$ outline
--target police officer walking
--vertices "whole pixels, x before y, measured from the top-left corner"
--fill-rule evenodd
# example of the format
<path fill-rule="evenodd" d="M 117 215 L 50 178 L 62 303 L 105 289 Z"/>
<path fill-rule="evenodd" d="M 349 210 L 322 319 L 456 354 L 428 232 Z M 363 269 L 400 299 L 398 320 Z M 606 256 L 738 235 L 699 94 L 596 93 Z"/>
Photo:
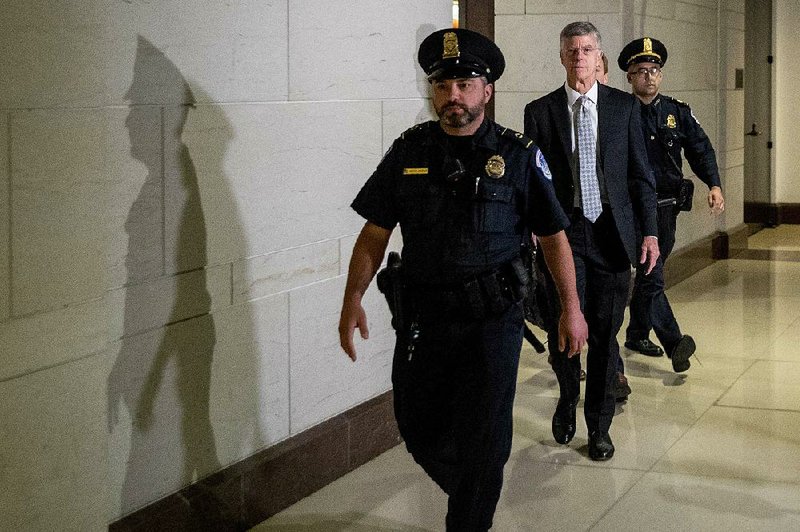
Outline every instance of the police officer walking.
<path fill-rule="evenodd" d="M 379 287 L 389 296 L 397 338 L 392 369 L 395 415 L 408 450 L 428 474 L 448 495 L 447 531 L 489 530 L 502 486 L 503 468 L 510 454 L 512 434 L 512 409 L 523 330 L 523 301 L 528 277 L 520 258 L 521 246 L 536 234 L 558 287 L 562 308 L 559 341 L 562 349 L 578 353 L 589 335 L 576 293 L 574 266 L 565 233 L 567 219 L 557 201 L 544 157 L 531 141 L 485 117 L 485 107 L 506 64 L 500 49 L 485 36 L 461 28 L 435 31 L 422 42 L 417 59 L 431 82 L 433 102 L 439 120 L 416 125 L 397 138 L 351 206 L 367 220 L 356 242 L 350 264 L 339 326 L 341 347 L 355 362 L 354 329 L 359 328 L 362 338 L 368 338 L 367 320 L 360 300 L 380 266 L 393 228 L 399 224 L 403 238 L 402 263 L 390 254 L 390 275 L 379 274 Z"/>
<path fill-rule="evenodd" d="M 673 370 L 680 373 L 690 368 L 689 359 L 697 347 L 691 336 L 682 334 L 664 291 L 664 263 L 675 245 L 676 219 L 681 210 L 691 210 L 693 183 L 683 177 L 681 151 L 685 156 L 691 169 L 709 188 L 707 202 L 713 213 L 718 214 L 725 209 L 715 152 L 708 137 L 686 103 L 658 92 L 663 79 L 662 68 L 667 60 L 667 49 L 658 39 L 644 37 L 633 41 L 624 47 L 618 58 L 618 66 L 625 71 L 633 92 L 642 102 L 642 121 L 648 157 L 656 179 L 658 198 L 657 216 L 660 256 L 654 269 L 647 277 L 637 270 L 630 307 L 630 322 L 626 332 L 625 347 L 648 356 L 661 356 L 665 350 L 672 360 Z M 648 339 L 651 327 L 663 349 Z"/>

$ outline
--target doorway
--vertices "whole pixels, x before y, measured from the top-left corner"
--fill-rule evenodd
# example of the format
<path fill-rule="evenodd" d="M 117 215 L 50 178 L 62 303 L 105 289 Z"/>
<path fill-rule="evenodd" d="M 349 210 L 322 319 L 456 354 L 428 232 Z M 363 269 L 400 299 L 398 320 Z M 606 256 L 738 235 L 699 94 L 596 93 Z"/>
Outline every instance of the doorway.
<path fill-rule="evenodd" d="M 745 0 L 745 19 L 744 122 L 745 126 L 744 139 L 744 222 L 749 223 L 757 223 L 775 226 L 778 222 L 778 214 L 773 199 L 772 156 L 772 0 Z"/>

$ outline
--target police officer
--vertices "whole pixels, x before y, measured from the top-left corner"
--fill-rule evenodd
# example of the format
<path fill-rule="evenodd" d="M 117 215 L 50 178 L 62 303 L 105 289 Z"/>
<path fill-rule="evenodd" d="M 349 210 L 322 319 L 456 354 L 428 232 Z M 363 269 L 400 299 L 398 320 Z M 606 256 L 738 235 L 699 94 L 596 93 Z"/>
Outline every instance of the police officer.
<path fill-rule="evenodd" d="M 420 46 L 418 59 L 431 84 L 434 109 L 440 119 L 412 127 L 397 139 L 355 199 L 351 207 L 367 220 L 354 246 L 339 324 L 341 348 L 355 361 L 354 328 L 368 338 L 367 322 L 361 299 L 382 261 L 390 235 L 397 224 L 402 232 L 402 308 L 393 307 L 397 336 L 392 373 L 396 422 L 410 452 L 427 473 L 448 495 L 447 531 L 489 530 L 502 486 L 503 468 L 511 450 L 512 408 L 523 327 L 523 306 L 526 273 L 520 262 L 520 247 L 536 233 L 559 288 L 563 311 L 560 320 L 560 347 L 576 354 L 585 343 L 588 333 L 576 293 L 574 266 L 564 230 L 568 220 L 557 202 L 543 155 L 531 141 L 485 117 L 485 107 L 504 68 L 504 57 L 495 44 L 481 34 L 463 29 L 443 29 L 428 36 Z"/>
<path fill-rule="evenodd" d="M 707 202 L 713 213 L 718 214 L 724 210 L 724 200 L 721 189 L 718 167 L 711 142 L 686 103 L 658 92 L 663 79 L 662 68 L 667 60 L 667 50 L 659 40 L 645 37 L 633 41 L 624 47 L 618 58 L 618 66 L 625 71 L 633 92 L 642 102 L 643 128 L 649 160 L 655 174 L 658 196 L 658 236 L 661 255 L 653 271 L 647 276 L 637 274 L 630 306 L 630 322 L 626 332 L 625 347 L 649 356 L 661 356 L 665 350 L 671 359 L 674 371 L 683 372 L 690 368 L 689 359 L 696 349 L 692 336 L 682 334 L 665 294 L 663 267 L 675 243 L 676 221 L 679 211 L 691 209 L 693 184 L 683 177 L 681 152 L 685 156 L 692 170 L 709 188 Z M 649 332 L 652 327 L 663 349 L 649 340 Z"/>

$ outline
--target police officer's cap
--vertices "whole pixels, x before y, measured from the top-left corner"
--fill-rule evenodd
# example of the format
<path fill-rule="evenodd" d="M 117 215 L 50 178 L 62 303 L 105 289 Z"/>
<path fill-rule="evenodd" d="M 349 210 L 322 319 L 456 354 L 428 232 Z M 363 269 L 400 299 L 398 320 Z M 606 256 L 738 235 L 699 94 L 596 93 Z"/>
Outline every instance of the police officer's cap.
<path fill-rule="evenodd" d="M 622 50 L 618 58 L 618 65 L 622 70 L 627 72 L 630 65 L 639 63 L 648 62 L 657 64 L 663 67 L 667 60 L 667 49 L 659 40 L 647 37 L 631 41 Z"/>
<path fill-rule="evenodd" d="M 458 28 L 447 28 L 435 32 L 424 39 L 419 48 L 418 60 L 429 81 L 444 79 L 486 77 L 490 83 L 496 81 L 503 73 L 505 66 L 504 56 L 495 43 L 481 34 L 470 30 Z"/>

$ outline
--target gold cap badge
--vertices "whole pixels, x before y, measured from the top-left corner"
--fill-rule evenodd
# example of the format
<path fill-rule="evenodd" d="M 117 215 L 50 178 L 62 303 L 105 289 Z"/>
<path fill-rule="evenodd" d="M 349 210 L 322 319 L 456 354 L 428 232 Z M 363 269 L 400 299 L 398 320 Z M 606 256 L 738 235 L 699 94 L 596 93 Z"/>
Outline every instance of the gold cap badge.
<path fill-rule="evenodd" d="M 652 40 L 649 38 L 644 38 L 643 41 L 643 52 L 648 53 L 652 53 L 653 51 L 652 44 Z"/>
<path fill-rule="evenodd" d="M 502 178 L 505 172 L 505 162 L 501 155 L 492 155 L 488 160 L 485 167 L 486 171 L 489 176 L 493 178 L 498 179 Z"/>
<path fill-rule="evenodd" d="M 442 59 L 455 58 L 460 57 L 458 38 L 455 32 L 446 32 L 443 36 L 443 50 Z"/>
<path fill-rule="evenodd" d="M 666 123 L 668 128 L 676 128 L 676 119 L 674 115 L 670 114 L 667 116 Z"/>

